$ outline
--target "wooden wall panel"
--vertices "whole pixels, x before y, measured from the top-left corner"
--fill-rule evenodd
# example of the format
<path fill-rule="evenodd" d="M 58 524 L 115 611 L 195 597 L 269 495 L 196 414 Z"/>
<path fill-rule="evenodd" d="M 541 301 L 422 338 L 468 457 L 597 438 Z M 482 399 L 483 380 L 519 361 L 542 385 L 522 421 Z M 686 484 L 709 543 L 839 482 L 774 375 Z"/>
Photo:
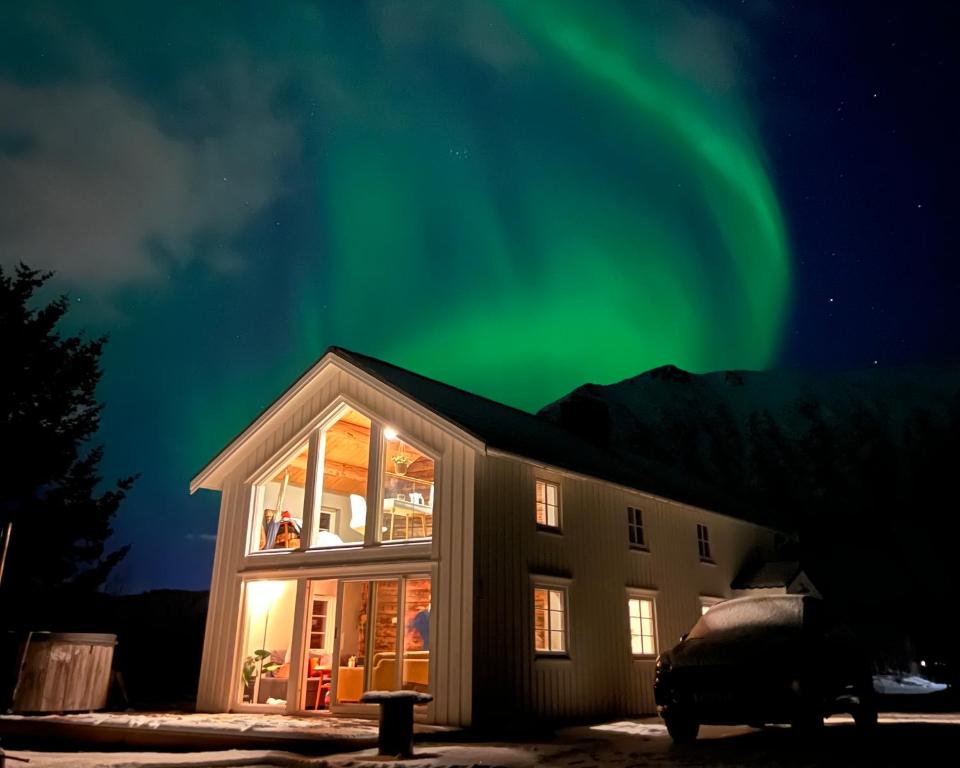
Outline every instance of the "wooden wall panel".
<path fill-rule="evenodd" d="M 564 719 L 650 713 L 655 710 L 652 688 L 654 660 L 631 657 L 627 611 L 627 588 L 655 590 L 659 648 L 671 647 L 700 615 L 699 595 L 730 597 L 729 583 L 753 548 L 772 549 L 772 534 L 768 531 L 724 516 L 629 491 L 606 483 L 551 471 L 511 457 L 490 455 L 477 458 L 475 553 L 477 589 L 474 636 L 475 720 L 480 725 L 531 718 Z M 537 657 L 533 648 L 531 578 L 538 576 L 568 579 L 569 660 Z M 537 530 L 534 514 L 534 482 L 537 477 L 560 483 L 562 534 Z M 643 508 L 645 533 L 651 552 L 635 551 L 628 546 L 627 505 Z M 695 529 L 698 521 L 709 525 L 715 565 L 700 563 Z"/>

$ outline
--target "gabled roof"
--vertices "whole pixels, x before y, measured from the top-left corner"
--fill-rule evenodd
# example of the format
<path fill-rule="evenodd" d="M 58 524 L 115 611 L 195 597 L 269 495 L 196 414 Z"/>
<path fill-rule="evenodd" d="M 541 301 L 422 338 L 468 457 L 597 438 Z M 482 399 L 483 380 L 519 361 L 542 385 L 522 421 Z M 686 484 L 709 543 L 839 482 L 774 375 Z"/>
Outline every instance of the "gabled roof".
<path fill-rule="evenodd" d="M 639 491 L 706 508 L 737 517 L 750 519 L 739 506 L 724 500 L 716 490 L 704 488 L 665 467 L 633 457 L 621 456 L 586 441 L 563 428 L 529 413 L 421 375 L 384 361 L 332 345 L 319 361 L 279 398 L 280 402 L 305 383 L 316 368 L 330 356 L 341 359 L 409 398 L 492 449 L 545 465 L 601 479 Z M 193 488 L 228 453 L 230 448 L 271 412 L 274 406 L 270 406 L 195 477 Z"/>

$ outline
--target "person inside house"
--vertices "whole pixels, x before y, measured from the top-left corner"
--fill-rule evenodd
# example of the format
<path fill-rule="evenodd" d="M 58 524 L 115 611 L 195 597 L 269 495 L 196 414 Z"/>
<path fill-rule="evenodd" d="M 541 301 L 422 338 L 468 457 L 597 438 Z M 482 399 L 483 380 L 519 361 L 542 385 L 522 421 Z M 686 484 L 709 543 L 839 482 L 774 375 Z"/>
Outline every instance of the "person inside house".
<path fill-rule="evenodd" d="M 420 635 L 422 642 L 422 650 L 429 650 L 430 603 L 425 608 L 418 611 L 410 621 L 407 628 L 416 632 Z"/>

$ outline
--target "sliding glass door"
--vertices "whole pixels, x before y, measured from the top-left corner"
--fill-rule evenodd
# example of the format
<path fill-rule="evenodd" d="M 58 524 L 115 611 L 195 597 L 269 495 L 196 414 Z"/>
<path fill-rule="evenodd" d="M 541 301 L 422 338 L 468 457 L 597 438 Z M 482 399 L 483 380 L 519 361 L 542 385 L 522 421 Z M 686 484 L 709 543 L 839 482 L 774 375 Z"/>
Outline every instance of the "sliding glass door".
<path fill-rule="evenodd" d="M 341 581 L 335 700 L 339 705 L 359 702 L 363 692 L 371 690 L 429 690 L 431 581 L 427 576 Z"/>

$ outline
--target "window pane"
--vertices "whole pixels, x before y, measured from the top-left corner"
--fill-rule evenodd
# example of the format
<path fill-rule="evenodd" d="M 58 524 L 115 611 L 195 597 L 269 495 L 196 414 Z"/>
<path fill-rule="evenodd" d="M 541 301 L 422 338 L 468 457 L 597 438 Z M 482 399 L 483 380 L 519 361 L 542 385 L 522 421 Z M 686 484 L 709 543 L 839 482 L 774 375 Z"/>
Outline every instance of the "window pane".
<path fill-rule="evenodd" d="M 639 600 L 635 599 L 628 599 L 628 612 L 631 618 L 636 616 L 638 619 L 640 615 Z"/>
<path fill-rule="evenodd" d="M 565 646 L 564 633 L 561 631 L 551 631 L 550 635 L 551 639 L 551 643 L 550 650 L 556 652 L 561 652 L 565 651 Z"/>
<path fill-rule="evenodd" d="M 563 592 L 555 590 L 549 590 L 550 604 L 550 609 L 553 611 L 563 611 Z"/>
<path fill-rule="evenodd" d="M 646 618 L 652 618 L 652 602 L 649 600 L 639 600 L 640 612 L 641 617 Z"/>
<path fill-rule="evenodd" d="M 547 612 L 541 609 L 535 609 L 535 627 L 538 629 L 547 629 L 548 625 Z"/>
<path fill-rule="evenodd" d="M 654 655 L 656 651 L 655 650 L 655 645 L 653 637 L 644 637 L 642 644 L 642 653 L 649 655 Z"/>
<path fill-rule="evenodd" d="M 435 472 L 435 461 L 404 440 L 403 436 L 386 433 L 384 439 L 383 496 L 383 514 L 381 524 L 380 541 L 424 540 L 432 538 Z"/>
<path fill-rule="evenodd" d="M 241 656 L 241 702 L 263 704 L 280 707 L 286 704 L 294 610 L 296 599 L 296 581 L 291 580 L 277 581 L 251 581 L 246 584 L 244 622 Z"/>
<path fill-rule="evenodd" d="M 405 584 L 405 631 L 403 647 L 402 689 L 429 692 L 430 631 L 431 625 L 431 579 L 408 579 Z"/>
<path fill-rule="evenodd" d="M 547 525 L 547 517 L 546 506 L 544 502 L 538 501 L 536 505 L 536 520 L 537 524 L 543 525 Z"/>
<path fill-rule="evenodd" d="M 275 475 L 256 489 L 257 518 L 259 525 L 259 530 L 254 541 L 255 548 L 261 550 L 296 548 L 300 546 L 305 493 L 308 450 L 305 444 L 283 468 Z"/>
<path fill-rule="evenodd" d="M 536 501 L 540 504 L 546 505 L 546 485 L 544 481 L 537 480 L 535 485 L 536 489 Z"/>
<path fill-rule="evenodd" d="M 546 488 L 547 494 L 547 504 L 550 506 L 557 506 L 558 502 L 557 486 L 553 484 L 547 484 Z"/>
<path fill-rule="evenodd" d="M 537 608 L 545 609 L 547 606 L 547 590 L 540 588 L 534 589 L 534 594 L 535 604 Z"/>
<path fill-rule="evenodd" d="M 551 630 L 555 630 L 562 631 L 564 628 L 564 614 L 559 612 L 551 612 L 550 614 Z"/>
<path fill-rule="evenodd" d="M 548 651 L 549 649 L 547 639 L 547 631 L 544 629 L 538 629 L 535 633 L 535 650 L 540 651 Z"/>
<path fill-rule="evenodd" d="M 320 498 L 312 547 L 320 548 L 340 546 L 346 544 L 362 544 L 367 520 L 367 493 L 371 423 L 368 418 L 351 409 L 335 422 L 324 430 L 322 442 L 324 447 Z"/>

